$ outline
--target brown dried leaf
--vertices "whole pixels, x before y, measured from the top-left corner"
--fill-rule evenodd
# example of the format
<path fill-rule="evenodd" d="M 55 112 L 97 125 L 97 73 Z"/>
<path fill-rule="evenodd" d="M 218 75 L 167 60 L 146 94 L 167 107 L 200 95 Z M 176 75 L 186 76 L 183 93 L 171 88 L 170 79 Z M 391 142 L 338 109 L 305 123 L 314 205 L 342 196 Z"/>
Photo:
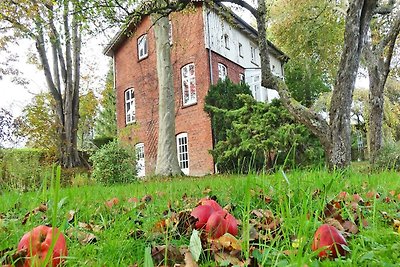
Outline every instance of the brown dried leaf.
<path fill-rule="evenodd" d="M 222 250 L 233 251 L 235 250 L 242 251 L 241 242 L 232 235 L 228 233 L 225 233 L 224 235 L 217 239 L 210 239 L 209 242 L 218 250 Z"/>
<path fill-rule="evenodd" d="M 75 228 L 69 228 L 66 232 L 66 234 L 69 238 L 78 240 L 80 244 L 85 245 L 94 243 L 98 241 L 98 239 L 95 235 L 91 233 L 87 233 L 83 231 L 79 230 Z"/>
<path fill-rule="evenodd" d="M 213 190 L 209 187 L 207 187 L 201 192 L 205 195 L 209 195 L 212 191 Z"/>
<path fill-rule="evenodd" d="M 345 221 L 342 225 L 346 232 L 353 233 L 351 234 L 356 234 L 360 231 L 359 230 L 358 226 L 354 223 L 350 221 L 346 220 L 348 221 Z"/>
<path fill-rule="evenodd" d="M 139 202 L 138 198 L 134 197 L 132 197 L 128 199 L 127 202 L 130 203 L 138 203 Z"/>
<path fill-rule="evenodd" d="M 9 266 L 22 267 L 24 264 L 24 259 L 27 255 L 27 249 L 17 250 L 13 248 L 7 248 L 0 251 L 0 256 L 1 262 L 3 265 L 1 266 Z"/>
<path fill-rule="evenodd" d="M 177 247 L 170 245 L 167 248 L 164 244 L 163 246 L 156 246 L 152 248 L 152 256 L 155 265 L 159 265 L 162 263 L 169 266 L 179 263 L 184 263 L 185 258 L 184 257 L 181 253 Z M 164 262 L 165 256 L 166 254 L 167 259 L 167 263 Z"/>
<path fill-rule="evenodd" d="M 68 210 L 67 217 L 67 221 L 68 223 L 72 223 L 75 219 L 75 217 L 76 211 L 72 210 L 70 210 L 69 212 Z"/>
<path fill-rule="evenodd" d="M 148 202 L 152 201 L 153 197 L 150 195 L 146 195 L 142 197 L 141 202 L 146 203 L 150 203 Z"/>
<path fill-rule="evenodd" d="M 115 205 L 119 204 L 119 199 L 115 197 L 105 202 L 106 207 L 111 208 Z"/>
<path fill-rule="evenodd" d="M 40 212 L 41 212 L 45 213 L 48 209 L 47 205 L 42 203 L 37 207 L 35 208 L 31 211 L 27 212 L 24 216 L 23 220 L 22 221 L 22 225 L 25 225 L 31 216 L 36 214 Z"/>
<path fill-rule="evenodd" d="M 214 258 L 217 263 L 221 265 L 219 265 L 220 267 L 223 263 L 223 266 L 230 266 L 228 265 L 235 266 L 247 266 L 247 263 L 236 256 L 230 254 L 225 252 L 217 252 L 215 253 L 214 254 Z"/>
<path fill-rule="evenodd" d="M 325 221 L 325 223 L 330 225 L 333 226 L 339 230 L 339 231 L 344 232 L 345 230 L 341 223 L 337 220 L 333 218 L 326 218 Z"/>
<path fill-rule="evenodd" d="M 333 200 L 331 202 L 327 203 L 327 204 L 324 210 L 324 217 L 327 218 L 333 218 L 340 222 L 344 221 L 340 213 L 342 207 L 340 202 Z"/>

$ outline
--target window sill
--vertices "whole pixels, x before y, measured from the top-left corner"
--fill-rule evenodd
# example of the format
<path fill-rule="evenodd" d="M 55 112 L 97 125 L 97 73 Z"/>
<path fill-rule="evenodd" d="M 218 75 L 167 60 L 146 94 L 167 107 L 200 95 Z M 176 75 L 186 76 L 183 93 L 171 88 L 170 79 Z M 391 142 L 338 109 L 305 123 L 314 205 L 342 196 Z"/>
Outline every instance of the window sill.
<path fill-rule="evenodd" d="M 187 104 L 183 104 L 182 109 L 197 105 L 197 102 L 193 103 Z"/>
<path fill-rule="evenodd" d="M 140 62 L 148 58 L 148 55 L 144 56 L 140 58 L 138 58 L 138 62 Z"/>

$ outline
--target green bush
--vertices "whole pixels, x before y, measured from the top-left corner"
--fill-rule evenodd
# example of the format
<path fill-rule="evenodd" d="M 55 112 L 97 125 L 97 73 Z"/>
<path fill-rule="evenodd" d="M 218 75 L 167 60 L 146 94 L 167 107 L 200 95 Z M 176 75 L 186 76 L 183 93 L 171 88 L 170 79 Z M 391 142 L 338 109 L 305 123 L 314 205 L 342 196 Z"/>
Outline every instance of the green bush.
<path fill-rule="evenodd" d="M 383 145 L 383 146 L 379 152 L 378 156 L 375 163 L 375 167 L 381 169 L 389 169 L 400 170 L 400 142 L 388 142 Z"/>
<path fill-rule="evenodd" d="M 105 145 L 98 150 L 90 158 L 93 164 L 93 169 L 92 178 L 98 182 L 104 184 L 127 183 L 134 181 L 136 178 L 136 162 L 134 152 L 134 150 L 122 146 L 118 141 L 114 141 Z"/>

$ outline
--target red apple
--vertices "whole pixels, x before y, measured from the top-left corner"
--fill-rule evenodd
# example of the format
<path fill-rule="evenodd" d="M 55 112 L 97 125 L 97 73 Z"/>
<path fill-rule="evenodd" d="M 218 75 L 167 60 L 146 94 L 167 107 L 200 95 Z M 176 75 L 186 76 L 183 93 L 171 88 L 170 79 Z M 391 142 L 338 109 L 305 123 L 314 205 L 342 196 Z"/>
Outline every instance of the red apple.
<path fill-rule="evenodd" d="M 197 221 L 194 228 L 199 229 L 205 226 L 208 220 L 212 213 L 216 212 L 215 211 L 212 206 L 206 205 L 200 205 L 193 209 L 192 213 L 191 211 L 191 216 L 197 218 Z"/>
<path fill-rule="evenodd" d="M 18 245 L 18 250 L 27 250 L 27 256 L 24 262 L 24 267 L 37 266 L 44 266 L 46 257 L 48 253 L 52 253 L 51 254 L 46 266 L 61 266 L 64 261 L 66 256 L 68 255 L 66 243 L 64 236 L 57 228 L 49 227 L 42 225 L 35 228 L 29 232 L 24 234 Z M 54 243 L 54 248 L 51 250 L 52 243 Z"/>
<path fill-rule="evenodd" d="M 228 226 L 227 232 L 234 236 L 236 236 L 238 233 L 238 223 L 234 216 L 229 213 L 226 216 L 226 218 Z"/>
<path fill-rule="evenodd" d="M 216 211 L 212 213 L 207 222 L 206 227 L 206 232 L 210 234 L 211 237 L 215 239 L 218 238 L 226 233 L 228 229 L 228 221 L 226 217 L 228 213 L 223 210 L 219 210 L 221 211 Z"/>
<path fill-rule="evenodd" d="M 207 205 L 212 207 L 215 211 L 219 211 L 223 209 L 222 208 L 215 200 L 203 198 L 203 199 L 200 200 L 200 205 Z"/>
<path fill-rule="evenodd" d="M 312 245 L 312 250 L 315 251 L 324 248 L 318 255 L 320 258 L 324 258 L 328 257 L 332 258 L 336 258 L 340 255 L 341 256 L 346 256 L 346 251 L 343 247 L 343 245 L 347 246 L 347 243 L 345 239 L 342 235 L 336 228 L 328 224 L 324 224 L 319 227 L 315 233 L 314 238 Z"/>

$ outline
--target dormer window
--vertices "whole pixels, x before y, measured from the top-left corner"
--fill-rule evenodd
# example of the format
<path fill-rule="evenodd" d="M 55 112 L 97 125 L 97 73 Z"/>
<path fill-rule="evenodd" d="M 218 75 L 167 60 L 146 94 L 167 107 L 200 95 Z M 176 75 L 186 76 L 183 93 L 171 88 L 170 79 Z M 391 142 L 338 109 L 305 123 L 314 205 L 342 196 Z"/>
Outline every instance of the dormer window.
<path fill-rule="evenodd" d="M 144 34 L 138 38 L 137 44 L 138 52 L 138 59 L 140 60 L 146 58 L 148 55 L 148 49 L 147 34 Z"/>
<path fill-rule="evenodd" d="M 230 39 L 228 34 L 224 34 L 223 37 L 223 39 L 224 45 L 226 49 L 230 49 Z"/>

